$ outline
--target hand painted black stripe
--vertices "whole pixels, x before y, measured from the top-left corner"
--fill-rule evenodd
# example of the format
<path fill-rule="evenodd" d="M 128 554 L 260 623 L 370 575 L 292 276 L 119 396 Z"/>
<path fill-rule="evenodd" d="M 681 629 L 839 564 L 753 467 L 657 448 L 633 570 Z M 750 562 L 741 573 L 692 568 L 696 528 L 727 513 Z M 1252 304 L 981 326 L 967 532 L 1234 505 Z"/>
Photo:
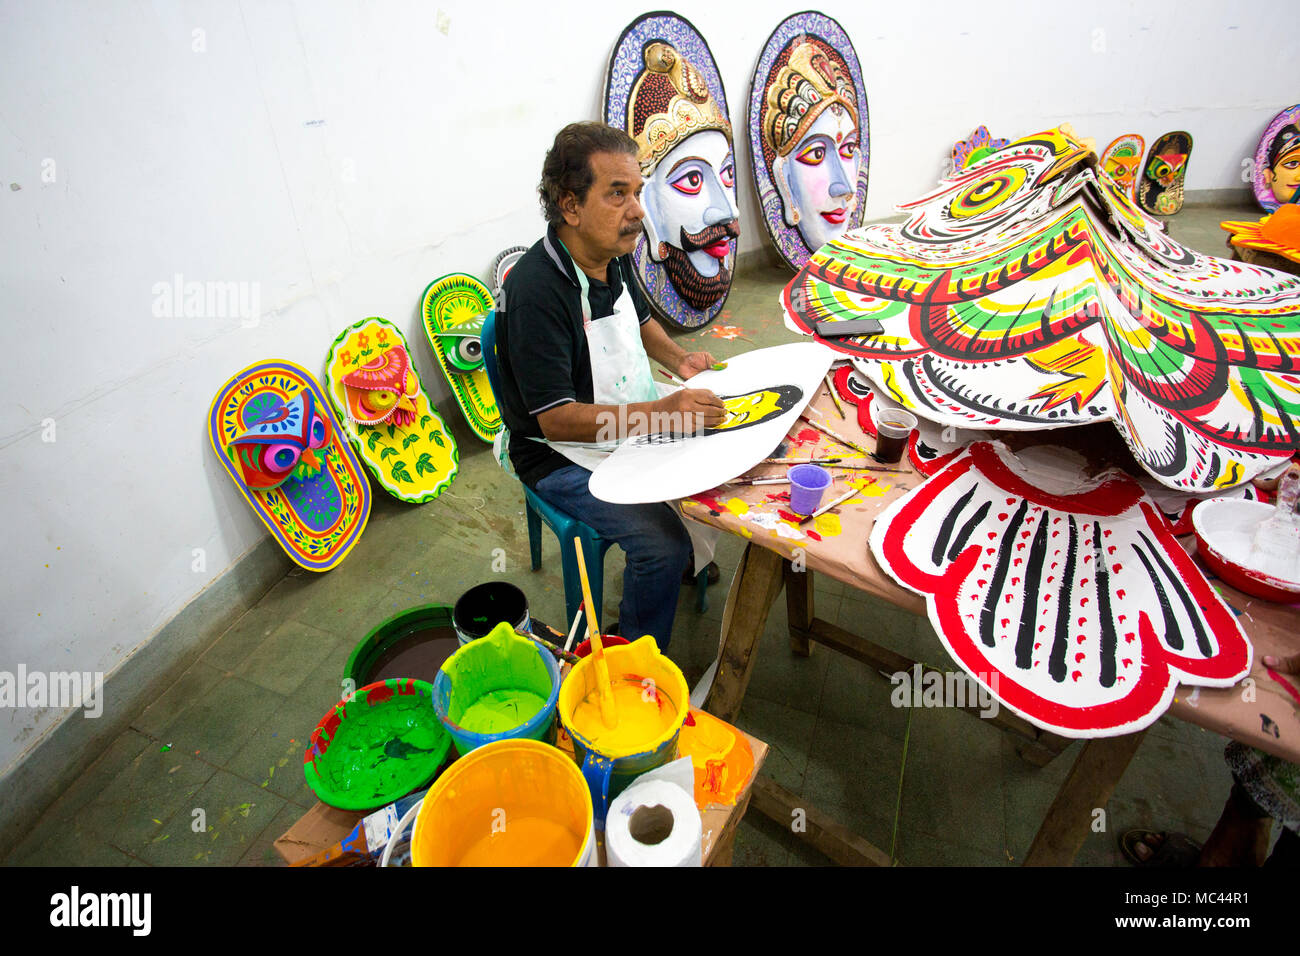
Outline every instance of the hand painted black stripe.
<path fill-rule="evenodd" d="M 1078 530 L 1076 519 L 1072 514 L 1068 519 L 1069 537 L 1065 563 L 1061 578 L 1061 586 L 1058 593 L 1059 599 L 1054 640 L 1048 667 L 1049 675 L 1059 683 L 1065 679 L 1067 672 L 1066 656 L 1069 644 L 1069 632 L 1070 618 L 1073 612 L 1072 601 L 1073 582 L 1077 560 Z"/>
<path fill-rule="evenodd" d="M 947 557 L 949 561 L 955 560 L 957 556 L 965 547 L 976 527 L 982 523 L 991 508 L 992 501 L 985 501 L 961 530 L 948 551 Z"/>
<path fill-rule="evenodd" d="M 973 485 L 966 494 L 961 497 L 953 508 L 948 512 L 940 526 L 932 551 L 932 565 L 940 567 L 956 522 L 960 514 L 967 506 L 977 490 L 977 486 Z"/>
<path fill-rule="evenodd" d="M 1202 615 L 1201 609 L 1197 607 L 1184 581 L 1170 566 L 1165 560 L 1163 555 L 1142 531 L 1137 533 L 1151 551 L 1152 557 L 1174 587 L 1194 632 L 1198 650 L 1207 658 L 1214 655 L 1214 649 Z"/>
<path fill-rule="evenodd" d="M 1100 665 L 1099 679 L 1102 686 L 1108 688 L 1114 686 L 1116 675 L 1117 636 L 1110 594 L 1110 580 L 1111 574 L 1102 542 L 1101 522 L 1094 521 L 1093 546 L 1098 609 L 1097 616 L 1101 634 L 1099 645 Z"/>
<path fill-rule="evenodd" d="M 1157 598 L 1164 620 L 1164 640 L 1172 649 L 1181 651 L 1184 647 L 1181 633 L 1173 614 L 1167 592 L 1158 578 L 1154 567 L 1148 560 L 1141 548 L 1134 544 L 1133 549 L 1146 568 L 1156 591 Z"/>
<path fill-rule="evenodd" d="M 1027 670 L 1031 668 L 1038 615 L 1038 602 L 1047 549 L 1049 523 L 1046 519 L 1048 512 L 1044 511 L 1025 562 L 1024 575 L 1025 588 L 1021 612 L 1020 626 L 1015 649 L 1015 662 L 1018 668 Z"/>
<path fill-rule="evenodd" d="M 1027 500 L 1023 500 L 1010 521 L 1000 543 L 998 558 L 981 613 L 980 626 L 980 637 L 985 646 L 994 648 L 996 641 L 995 628 L 999 607 L 1012 558 L 1012 553 L 1018 529 L 1029 507 Z"/>

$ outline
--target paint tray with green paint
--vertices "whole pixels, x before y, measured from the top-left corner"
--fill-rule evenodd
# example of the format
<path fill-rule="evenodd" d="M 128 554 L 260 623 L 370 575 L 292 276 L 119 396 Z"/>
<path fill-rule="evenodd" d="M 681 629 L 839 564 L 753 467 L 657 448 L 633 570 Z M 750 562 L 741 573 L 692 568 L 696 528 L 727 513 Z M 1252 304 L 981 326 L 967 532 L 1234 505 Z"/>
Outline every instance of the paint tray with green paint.
<path fill-rule="evenodd" d="M 305 781 L 324 803 L 344 810 L 373 810 L 429 784 L 436 776 L 447 755 L 451 741 L 431 705 L 433 686 L 426 681 L 394 678 L 370 684 L 334 706 L 316 726 L 304 758 Z"/>
<path fill-rule="evenodd" d="M 516 634 L 511 625 L 502 622 L 487 635 L 460 648 L 443 665 L 433 683 L 433 708 L 462 756 L 486 743 L 509 738 L 544 739 L 551 733 L 560 684 L 558 664 L 550 652 L 532 640 Z"/>

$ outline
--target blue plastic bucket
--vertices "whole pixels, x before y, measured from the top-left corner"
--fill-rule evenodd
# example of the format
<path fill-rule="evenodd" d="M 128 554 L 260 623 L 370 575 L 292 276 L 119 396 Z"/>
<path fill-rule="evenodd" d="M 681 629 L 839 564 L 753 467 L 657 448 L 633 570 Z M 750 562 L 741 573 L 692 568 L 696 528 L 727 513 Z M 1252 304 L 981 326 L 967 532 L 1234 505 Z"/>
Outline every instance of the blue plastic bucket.
<path fill-rule="evenodd" d="M 489 742 L 510 739 L 553 740 L 554 719 L 560 684 L 558 663 L 550 652 L 532 640 L 517 635 L 509 624 L 501 623 L 489 634 L 458 649 L 441 667 L 432 686 L 434 711 L 451 737 L 461 757 Z"/>

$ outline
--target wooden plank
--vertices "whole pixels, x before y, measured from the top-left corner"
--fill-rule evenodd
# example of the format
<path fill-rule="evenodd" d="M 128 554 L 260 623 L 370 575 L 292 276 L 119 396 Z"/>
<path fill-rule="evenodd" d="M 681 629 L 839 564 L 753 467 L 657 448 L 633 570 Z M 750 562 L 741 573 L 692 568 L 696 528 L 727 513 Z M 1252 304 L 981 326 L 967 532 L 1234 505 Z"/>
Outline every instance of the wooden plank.
<path fill-rule="evenodd" d="M 791 651 L 797 655 L 806 658 L 811 655 L 811 646 L 806 633 L 814 619 L 814 583 L 812 570 L 805 567 L 803 571 L 796 571 L 791 562 L 786 562 L 784 568 L 784 579 L 786 591 Z"/>
<path fill-rule="evenodd" d="M 892 865 L 890 857 L 861 836 L 812 807 L 806 801 L 761 774 L 754 784 L 752 795 L 753 808 L 784 827 L 791 827 L 796 818 L 796 811 L 802 811 L 803 832 L 794 831 L 799 836 L 836 863 L 846 866 L 877 866 L 888 867 Z"/>
<path fill-rule="evenodd" d="M 784 560 L 779 554 L 750 542 L 742 556 L 734 593 L 738 596 L 731 609 L 730 620 L 726 622 L 718 670 L 704 705 L 705 710 L 727 722 L 734 723 L 744 697 L 756 659 L 755 650 L 771 607 L 782 587 Z"/>
<path fill-rule="evenodd" d="M 1117 737 L 1095 738 L 1087 742 L 1043 820 L 1024 862 L 1025 866 L 1069 866 L 1087 837 L 1094 820 L 1094 809 L 1105 807 L 1118 782 L 1145 736 L 1145 731 Z"/>

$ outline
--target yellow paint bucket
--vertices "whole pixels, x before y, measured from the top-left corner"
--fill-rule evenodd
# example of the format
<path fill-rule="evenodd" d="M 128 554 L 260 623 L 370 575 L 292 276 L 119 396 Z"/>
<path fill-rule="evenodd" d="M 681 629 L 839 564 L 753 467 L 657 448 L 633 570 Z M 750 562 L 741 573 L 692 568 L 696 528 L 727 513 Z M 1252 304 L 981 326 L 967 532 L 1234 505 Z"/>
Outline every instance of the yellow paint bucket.
<path fill-rule="evenodd" d="M 432 786 L 417 816 L 411 846 L 414 866 L 577 866 L 596 865 L 593 809 L 587 784 L 573 761 L 558 749 L 534 740 L 514 739 L 485 744 L 455 762 Z"/>
<path fill-rule="evenodd" d="M 566 677 L 560 689 L 558 709 L 562 725 L 574 742 L 575 753 L 591 791 L 597 828 L 602 830 L 609 803 L 639 775 L 676 758 L 678 737 L 689 708 L 689 690 L 680 669 L 660 651 L 653 637 L 646 636 L 630 644 L 604 648 L 618 720 L 608 727 L 602 718 L 595 656 L 584 657 Z"/>

